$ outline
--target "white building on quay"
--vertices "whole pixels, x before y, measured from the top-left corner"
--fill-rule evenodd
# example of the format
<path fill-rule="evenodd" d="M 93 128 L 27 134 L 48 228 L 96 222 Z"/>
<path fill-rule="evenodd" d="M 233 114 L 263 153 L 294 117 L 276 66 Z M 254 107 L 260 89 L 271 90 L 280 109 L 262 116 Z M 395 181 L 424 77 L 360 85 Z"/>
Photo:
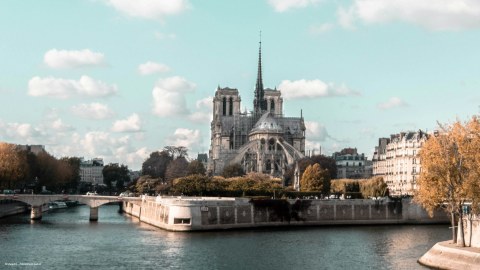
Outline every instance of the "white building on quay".
<path fill-rule="evenodd" d="M 421 170 L 421 162 L 418 154 L 421 148 L 428 137 L 428 134 L 420 130 L 416 132 L 402 132 L 398 134 L 391 135 L 390 138 L 380 138 L 378 146 L 375 147 L 375 151 L 372 159 L 373 163 L 373 176 L 383 176 L 385 182 L 388 186 L 391 195 L 397 196 L 400 195 L 412 195 L 417 187 L 416 183 Z"/>
<path fill-rule="evenodd" d="M 368 178 L 372 176 L 372 161 L 368 160 L 363 153 L 359 155 L 356 148 L 344 148 L 339 152 L 335 152 L 332 156 L 336 163 L 337 167 L 337 178 L 340 179 L 344 178 L 351 179 L 355 179 Z"/>
<path fill-rule="evenodd" d="M 91 160 L 84 160 L 82 157 L 80 164 L 80 172 L 81 182 L 92 183 L 93 185 L 98 184 L 103 184 L 103 173 L 104 163 L 102 158 L 95 158 Z"/>

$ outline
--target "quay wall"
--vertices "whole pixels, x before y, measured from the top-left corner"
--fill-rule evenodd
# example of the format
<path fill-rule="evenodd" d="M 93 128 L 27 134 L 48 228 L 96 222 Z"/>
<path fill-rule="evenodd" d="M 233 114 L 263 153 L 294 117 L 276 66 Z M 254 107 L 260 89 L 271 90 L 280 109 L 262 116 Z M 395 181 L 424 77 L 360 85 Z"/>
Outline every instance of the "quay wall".
<path fill-rule="evenodd" d="M 127 201 L 123 202 L 123 211 L 137 218 L 141 221 L 169 231 L 188 231 L 245 228 L 272 226 L 305 226 L 328 225 L 363 225 L 386 224 L 425 224 L 448 223 L 448 216 L 442 211 L 438 211 L 432 219 L 419 205 L 413 203 L 408 199 L 395 201 L 387 200 L 275 200 L 252 200 L 248 198 L 185 197 L 156 197 L 142 196 L 141 204 L 135 204 Z"/>
<path fill-rule="evenodd" d="M 28 209 L 26 204 L 17 201 L 1 200 L 0 201 L 0 218 L 4 217 L 18 214 L 26 212 Z"/>

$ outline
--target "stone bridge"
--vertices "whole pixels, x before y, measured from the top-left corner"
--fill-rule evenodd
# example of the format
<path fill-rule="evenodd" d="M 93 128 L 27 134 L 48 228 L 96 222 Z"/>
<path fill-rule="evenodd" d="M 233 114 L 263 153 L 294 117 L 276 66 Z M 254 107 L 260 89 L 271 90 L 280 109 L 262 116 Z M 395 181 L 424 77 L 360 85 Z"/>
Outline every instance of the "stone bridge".
<path fill-rule="evenodd" d="M 0 195 L 0 200 L 14 200 L 23 202 L 31 206 L 31 220 L 38 220 L 42 218 L 42 206 L 48 203 L 53 201 L 64 200 L 68 200 L 77 201 L 82 204 L 90 205 L 90 221 L 98 221 L 98 207 L 104 204 L 115 202 L 121 202 L 126 201 L 130 202 L 134 204 L 141 204 L 141 198 L 137 197 L 127 197 L 111 196 L 89 195 L 69 195 L 65 194 L 55 195 L 48 195 L 26 194 L 14 194 L 10 195 Z"/>

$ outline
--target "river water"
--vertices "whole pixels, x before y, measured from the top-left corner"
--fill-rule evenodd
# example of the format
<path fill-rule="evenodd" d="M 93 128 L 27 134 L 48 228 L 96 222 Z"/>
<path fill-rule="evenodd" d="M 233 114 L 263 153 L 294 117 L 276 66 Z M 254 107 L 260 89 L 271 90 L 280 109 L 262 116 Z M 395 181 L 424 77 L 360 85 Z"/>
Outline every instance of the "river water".
<path fill-rule="evenodd" d="M 138 222 L 138 219 L 118 213 L 118 205 L 104 205 L 99 208 L 99 222 L 89 223 L 89 210 L 87 206 L 52 211 L 44 214 L 41 221 L 30 221 L 28 214 L 0 219 L 0 269 L 252 269 L 427 269 L 415 261 L 437 242 L 447 240 L 450 235 L 448 225 L 396 226 L 339 226 L 296 228 L 266 229 L 183 233 L 166 231 Z"/>

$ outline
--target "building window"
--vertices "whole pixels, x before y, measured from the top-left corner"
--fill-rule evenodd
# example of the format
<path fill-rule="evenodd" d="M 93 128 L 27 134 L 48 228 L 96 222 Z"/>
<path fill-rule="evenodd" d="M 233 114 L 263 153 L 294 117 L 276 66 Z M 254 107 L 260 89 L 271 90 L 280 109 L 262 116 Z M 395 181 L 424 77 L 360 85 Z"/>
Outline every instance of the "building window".
<path fill-rule="evenodd" d="M 227 103 L 226 97 L 223 97 L 222 108 L 222 115 L 225 116 L 226 114 L 227 106 L 226 102 Z"/>
<path fill-rule="evenodd" d="M 416 160 L 417 159 L 413 158 L 413 164 L 416 164 Z"/>
<path fill-rule="evenodd" d="M 233 99 L 231 96 L 229 99 L 229 115 L 233 115 Z"/>
<path fill-rule="evenodd" d="M 268 172 L 272 171 L 271 170 L 272 165 L 271 167 L 271 161 L 269 160 L 267 160 L 266 165 L 266 171 Z"/>
<path fill-rule="evenodd" d="M 275 103 L 273 99 L 270 101 L 270 108 L 271 112 L 274 112 L 275 110 Z"/>
<path fill-rule="evenodd" d="M 190 224 L 190 218 L 174 218 L 174 224 Z"/>

